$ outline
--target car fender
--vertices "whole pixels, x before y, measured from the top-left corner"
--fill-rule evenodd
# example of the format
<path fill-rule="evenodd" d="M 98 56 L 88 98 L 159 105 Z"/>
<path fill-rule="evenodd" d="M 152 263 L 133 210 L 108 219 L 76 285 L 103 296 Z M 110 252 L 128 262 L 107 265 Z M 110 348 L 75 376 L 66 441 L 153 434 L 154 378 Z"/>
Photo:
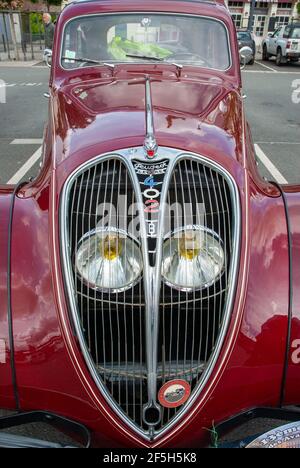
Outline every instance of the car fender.
<path fill-rule="evenodd" d="M 11 365 L 13 358 L 11 351 L 11 332 L 10 334 L 8 315 L 7 289 L 8 251 L 8 240 L 10 213 L 11 204 L 14 191 L 14 187 L 10 186 L 0 186 L 0 273 L 0 372 L 1 376 L 0 383 L 0 399 L 2 406 L 12 409 L 16 408 L 16 403 L 13 386 L 12 369 Z"/>
<path fill-rule="evenodd" d="M 291 277 L 290 298 L 290 326 L 288 348 L 288 357 L 286 365 L 286 384 L 283 401 L 285 405 L 295 404 L 299 404 L 300 384 L 300 185 L 298 186 L 288 186 L 283 189 L 285 195 L 289 228 L 290 230 L 290 250 L 291 264 L 290 273 Z"/>

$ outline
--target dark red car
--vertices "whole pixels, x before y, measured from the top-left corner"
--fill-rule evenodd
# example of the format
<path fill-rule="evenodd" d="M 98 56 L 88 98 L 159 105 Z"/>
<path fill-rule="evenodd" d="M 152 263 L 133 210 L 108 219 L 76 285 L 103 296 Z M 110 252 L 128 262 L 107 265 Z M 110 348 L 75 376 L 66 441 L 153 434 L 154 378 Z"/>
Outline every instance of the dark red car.
<path fill-rule="evenodd" d="M 0 407 L 22 413 L 12 419 L 0 420 L 0 428 L 41 418 L 90 431 L 93 445 L 107 447 L 200 447 L 209 443 L 209 427 L 238 420 L 241 414 L 257 414 L 300 402 L 300 186 L 280 186 L 262 179 L 258 172 L 250 130 L 246 122 L 241 87 L 240 61 L 235 28 L 228 10 L 221 2 L 184 0 L 153 0 L 145 1 L 102 0 L 74 2 L 64 9 L 56 25 L 50 83 L 49 120 L 45 131 L 42 166 L 37 179 L 24 184 L 0 187 Z"/>

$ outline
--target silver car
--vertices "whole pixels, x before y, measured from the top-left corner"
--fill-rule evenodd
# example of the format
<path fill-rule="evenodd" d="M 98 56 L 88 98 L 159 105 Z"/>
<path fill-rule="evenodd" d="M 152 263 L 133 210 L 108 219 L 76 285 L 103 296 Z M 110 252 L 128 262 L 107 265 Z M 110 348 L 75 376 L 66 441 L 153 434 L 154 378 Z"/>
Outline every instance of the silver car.
<path fill-rule="evenodd" d="M 288 62 L 298 62 L 300 58 L 300 23 L 293 23 L 286 26 L 282 26 L 273 33 L 268 35 L 268 36 L 263 42 L 263 60 L 268 61 L 272 56 L 276 56 L 276 64 L 280 66 Z"/>

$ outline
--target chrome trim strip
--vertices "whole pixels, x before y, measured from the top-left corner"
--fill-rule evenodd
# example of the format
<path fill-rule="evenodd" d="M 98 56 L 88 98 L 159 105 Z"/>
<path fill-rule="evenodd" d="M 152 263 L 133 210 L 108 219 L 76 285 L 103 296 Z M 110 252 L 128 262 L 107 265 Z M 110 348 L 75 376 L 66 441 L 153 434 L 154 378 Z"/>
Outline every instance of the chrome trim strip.
<path fill-rule="evenodd" d="M 70 302 L 70 309 L 81 349 L 92 377 L 99 389 L 113 409 L 126 425 L 146 440 L 155 440 L 161 437 L 181 420 L 193 405 L 208 382 L 218 358 L 227 332 L 235 299 L 241 243 L 241 207 L 238 187 L 231 174 L 217 163 L 203 156 L 163 147 L 160 150 L 160 157 L 157 161 L 169 159 L 169 165 L 163 186 L 161 195 L 162 207 L 159 220 L 157 254 L 156 267 L 150 267 L 146 238 L 147 240 L 146 223 L 141 221 L 142 250 L 145 270 L 150 273 L 144 275 L 145 300 L 147 313 L 147 341 L 148 399 L 152 406 L 156 407 L 157 338 L 158 328 L 158 312 L 160 300 L 162 252 L 163 242 L 163 222 L 170 179 L 178 162 L 185 159 L 193 160 L 220 173 L 229 185 L 232 205 L 233 222 L 232 243 L 233 248 L 229 278 L 229 289 L 222 326 L 215 347 L 204 372 L 189 400 L 168 424 L 159 431 L 145 431 L 130 419 L 112 398 L 99 376 L 87 347 L 85 338 L 83 334 L 75 298 L 76 294 L 72 277 L 72 270 L 71 255 L 67 255 L 70 248 L 67 235 L 69 196 L 71 187 L 74 181 L 79 175 L 99 162 L 104 162 L 111 159 L 121 160 L 126 167 L 130 176 L 139 206 L 143 207 L 143 202 L 138 179 L 131 162 L 134 159 L 143 161 L 145 157 L 143 148 L 133 148 L 115 153 L 107 153 L 96 157 L 78 167 L 69 177 L 63 186 L 60 203 L 60 225 L 62 261 L 68 298 Z M 150 342 L 154 347 L 150 355 L 148 346 Z M 144 221 L 143 210 L 140 210 L 140 215 Z M 152 281 L 147 281 L 147 276 Z"/>
<path fill-rule="evenodd" d="M 156 155 L 158 148 L 157 142 L 155 137 L 154 122 L 153 111 L 151 91 L 151 86 L 150 77 L 147 76 L 145 83 L 145 100 L 146 122 L 146 135 L 144 143 L 144 148 L 146 156 L 150 159 L 153 159 Z M 150 151 L 154 153 L 151 156 L 149 153 Z"/>

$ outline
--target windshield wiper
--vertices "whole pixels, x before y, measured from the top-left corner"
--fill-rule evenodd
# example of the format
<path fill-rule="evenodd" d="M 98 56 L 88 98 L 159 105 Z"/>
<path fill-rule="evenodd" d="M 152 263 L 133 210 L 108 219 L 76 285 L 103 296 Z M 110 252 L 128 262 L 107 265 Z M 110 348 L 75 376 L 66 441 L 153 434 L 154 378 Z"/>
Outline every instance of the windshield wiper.
<path fill-rule="evenodd" d="M 63 55 L 62 60 L 68 60 L 83 63 L 89 63 L 98 64 L 102 65 L 104 63 L 102 62 L 86 58 L 74 58 L 70 57 L 64 56 Z"/>
<path fill-rule="evenodd" d="M 114 70 L 115 66 L 116 65 L 108 63 L 91 59 L 87 58 L 72 58 L 64 56 L 63 55 L 62 60 L 67 60 L 82 63 L 87 63 L 99 65 L 105 66 L 110 68 Z"/>
<path fill-rule="evenodd" d="M 131 58 L 137 58 L 145 60 L 150 60 L 162 62 L 165 60 L 162 58 L 151 56 L 144 55 L 130 54 L 126 54 L 126 57 Z"/>

